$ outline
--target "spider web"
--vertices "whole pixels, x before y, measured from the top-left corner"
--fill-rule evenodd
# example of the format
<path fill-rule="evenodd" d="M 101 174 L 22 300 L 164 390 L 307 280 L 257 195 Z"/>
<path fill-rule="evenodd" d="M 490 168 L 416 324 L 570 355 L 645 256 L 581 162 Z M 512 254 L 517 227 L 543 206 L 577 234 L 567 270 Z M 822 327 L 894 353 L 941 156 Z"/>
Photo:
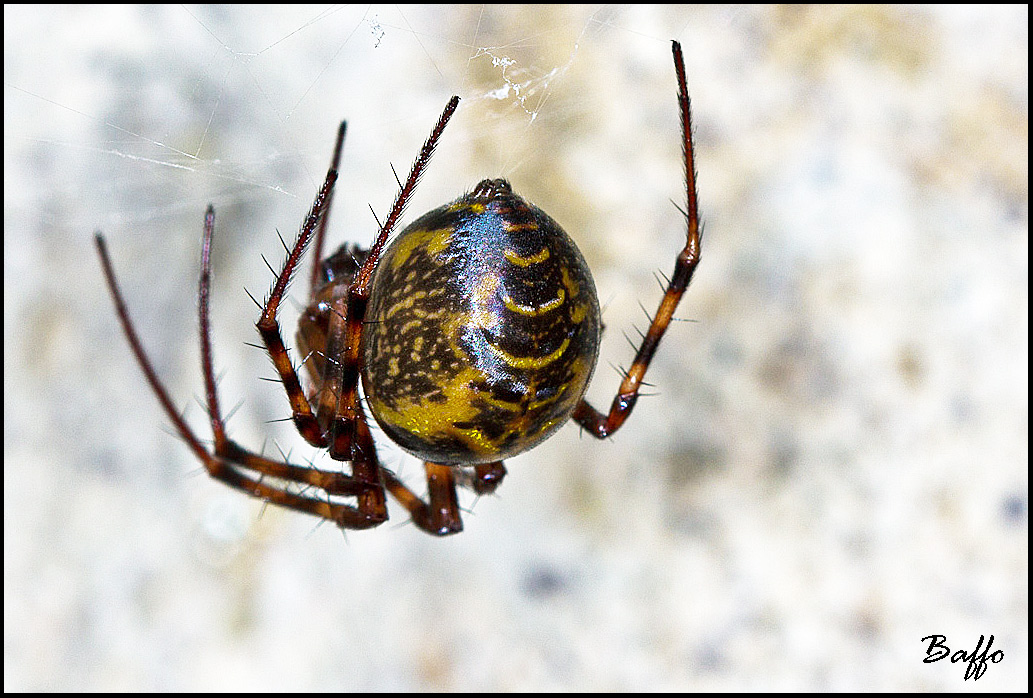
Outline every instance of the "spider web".
<path fill-rule="evenodd" d="M 381 180 L 391 161 L 403 169 L 419 143 L 406 142 L 410 135 L 423 134 L 451 92 L 459 94 L 474 126 L 453 138 L 449 171 L 468 162 L 457 145 L 475 140 L 477 131 L 492 133 L 502 125 L 508 131 L 496 136 L 492 172 L 509 175 L 518 171 L 534 141 L 533 124 L 550 104 L 554 82 L 569 73 L 585 35 L 607 25 L 595 14 L 564 18 L 571 29 L 505 38 L 489 36 L 483 9 L 333 7 L 317 10 L 277 7 L 254 13 L 230 8 L 110 8 L 79 11 L 74 23 L 59 24 L 54 32 L 80 30 L 79 21 L 88 25 L 76 46 L 32 66 L 36 74 L 8 69 L 8 99 L 45 115 L 35 142 L 66 158 L 63 148 L 76 151 L 112 176 L 94 178 L 110 184 L 89 194 L 153 186 L 154 180 L 171 187 L 159 199 L 181 198 L 199 188 L 207 199 L 267 197 L 270 192 L 305 201 L 320 179 L 336 123 L 346 117 L 354 128 L 348 144 L 349 171 L 364 172 L 351 186 L 381 192 L 372 203 L 382 209 L 393 193 Z M 193 205 L 186 202 L 147 205 L 152 197 L 140 195 L 141 203 L 108 216 L 112 223 L 149 220 Z M 31 135 L 28 124 L 8 124 L 9 130 Z M 69 65 L 83 55 L 86 65 Z"/>

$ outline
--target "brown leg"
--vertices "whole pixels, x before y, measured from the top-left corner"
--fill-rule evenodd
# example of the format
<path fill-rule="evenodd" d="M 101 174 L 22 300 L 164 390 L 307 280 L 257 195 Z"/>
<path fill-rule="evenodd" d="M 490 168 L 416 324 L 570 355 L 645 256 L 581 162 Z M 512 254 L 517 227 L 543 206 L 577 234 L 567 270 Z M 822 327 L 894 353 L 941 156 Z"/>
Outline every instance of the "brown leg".
<path fill-rule="evenodd" d="M 463 482 L 461 483 L 469 487 L 478 495 L 486 495 L 494 493 L 501 484 L 506 474 L 506 470 L 502 461 L 497 461 L 492 463 L 478 465 L 474 466 L 473 475 L 470 482 Z"/>
<path fill-rule="evenodd" d="M 331 457 L 341 460 L 354 460 L 356 423 L 365 418 L 358 401 L 358 382 L 361 365 L 360 355 L 370 280 L 388 238 L 414 190 L 419 179 L 427 165 L 448 122 L 458 106 L 459 98 L 453 95 L 416 159 L 406 182 L 397 194 L 391 210 L 365 260 L 349 288 L 345 324 L 344 350 L 340 355 L 342 383 L 341 395 L 337 405 L 337 413 L 330 430 L 329 447 Z"/>
<path fill-rule="evenodd" d="M 278 505 L 326 518 L 345 528 L 367 528 L 383 522 L 387 513 L 361 511 L 357 508 L 329 500 L 329 496 L 367 496 L 371 485 L 340 473 L 323 471 L 271 460 L 242 448 L 226 436 L 225 424 L 220 413 L 214 378 L 208 321 L 209 279 L 210 275 L 209 254 L 214 225 L 214 214 L 210 206 L 206 214 L 200 299 L 201 339 L 207 401 L 215 444 L 215 453 L 210 453 L 179 414 L 144 350 L 129 315 L 110 260 L 103 237 L 97 232 L 95 240 L 105 277 L 114 301 L 118 318 L 137 361 L 166 414 L 180 435 L 212 477 L 251 495 Z M 304 487 L 302 491 L 294 491 L 289 487 L 293 482 Z M 304 490 L 313 488 L 318 491 L 309 495 Z"/>
<path fill-rule="evenodd" d="M 318 226 L 313 244 L 312 268 L 310 278 L 310 297 L 314 296 L 319 284 L 320 267 L 323 260 L 323 253 L 325 234 L 328 224 L 330 212 L 333 200 L 333 191 L 331 191 L 326 202 L 325 207 Z M 343 148 L 347 127 L 347 123 L 343 121 L 340 125 L 331 162 L 330 169 L 335 172 L 339 171 Z"/>
<path fill-rule="evenodd" d="M 215 454 L 267 475 L 273 475 L 285 465 L 256 457 L 228 439 L 218 403 L 211 348 L 209 318 L 210 286 L 210 252 L 214 229 L 214 212 L 210 206 L 206 215 L 202 249 L 202 269 L 199 287 L 199 305 L 202 363 L 210 419 L 215 440 Z M 386 502 L 371 437 L 366 429 L 366 436 L 369 446 L 365 451 L 371 457 L 360 464 L 353 464 L 352 476 L 336 473 L 319 473 L 320 488 L 331 495 L 357 495 L 356 507 L 345 506 L 336 514 L 351 516 L 349 528 L 377 525 L 387 519 Z M 306 244 L 306 230 L 310 235 L 312 226 L 327 205 L 337 173 L 330 170 L 295 245 L 267 302 L 263 320 L 270 318 L 282 354 L 274 355 L 274 344 L 266 343 L 275 364 L 279 367 L 281 358 L 289 369 L 289 381 L 280 373 L 290 397 L 295 387 L 304 409 L 311 411 L 283 345 L 275 315 L 280 299 Z M 286 479 L 296 482 L 307 482 L 309 469 L 290 466 L 292 476 Z M 272 334 L 263 328 L 261 320 L 258 326 L 265 339 Z M 298 424 L 298 412 L 294 421 Z"/>
<path fill-rule="evenodd" d="M 672 48 L 679 89 L 678 97 L 680 110 L 686 185 L 687 242 L 677 257 L 674 270 L 662 300 L 631 366 L 624 378 L 608 413 L 603 415 L 582 399 L 572 415 L 574 419 L 596 438 L 604 438 L 617 431 L 630 414 L 636 402 L 646 371 L 700 260 L 700 241 L 701 233 L 697 205 L 696 180 L 691 133 L 691 113 L 681 46 L 675 41 Z"/>
<path fill-rule="evenodd" d="M 361 365 L 360 356 L 370 278 L 388 238 L 414 190 L 421 174 L 429 161 L 446 126 L 458 105 L 459 97 L 453 97 L 447 105 L 416 159 L 405 184 L 401 188 L 372 248 L 349 288 L 345 313 L 339 307 L 331 318 L 328 344 L 336 346 L 343 328 L 343 349 L 338 353 L 340 366 L 333 377 L 324 375 L 324 380 L 341 381 L 327 445 L 332 459 L 351 461 L 353 477 L 361 482 L 378 483 L 382 480 L 388 488 L 410 512 L 418 526 L 441 536 L 462 529 L 456 497 L 454 477 L 451 467 L 427 464 L 431 505 L 425 505 L 391 473 L 380 468 L 364 411 L 360 407 L 358 397 L 358 382 Z M 360 510 L 386 511 L 381 490 L 371 490 L 357 500 Z M 326 374 L 331 370 L 328 360 Z M 289 277 L 289 271 L 285 268 L 284 274 Z"/>
<path fill-rule="evenodd" d="M 425 467 L 428 485 L 428 503 L 425 503 L 417 496 L 392 473 L 386 470 L 382 471 L 385 485 L 395 499 L 407 509 L 413 522 L 421 529 L 432 534 L 442 536 L 460 532 L 462 525 L 456 490 L 456 480 L 454 467 L 426 462 Z"/>
<path fill-rule="evenodd" d="M 474 466 L 473 470 L 426 462 L 425 467 L 428 484 L 428 499 L 426 503 L 416 495 L 390 471 L 382 470 L 385 485 L 394 498 L 406 508 L 412 520 L 419 528 L 436 535 L 448 535 L 463 530 L 456 489 L 457 485 L 467 486 L 479 495 L 492 494 L 501 483 L 506 473 L 502 461 Z"/>
<path fill-rule="evenodd" d="M 336 170 L 330 170 L 303 225 L 296 242 L 285 260 L 283 268 L 268 297 L 257 325 L 260 334 L 288 396 L 295 425 L 307 442 L 316 447 L 326 447 L 326 438 L 307 400 L 282 338 L 281 329 L 276 317 L 279 305 L 293 274 L 298 266 L 315 229 L 329 201 L 337 175 Z"/>
<path fill-rule="evenodd" d="M 341 354 L 341 391 L 330 433 L 329 446 L 331 458 L 352 461 L 355 478 L 371 477 L 376 468 L 388 490 L 406 507 L 415 523 L 424 530 L 440 536 L 456 532 L 462 528 L 455 488 L 455 478 L 451 467 L 426 463 L 430 505 L 425 504 L 390 472 L 376 467 L 376 456 L 365 415 L 358 403 L 358 381 L 361 364 L 360 357 L 363 327 L 371 277 L 387 240 L 415 188 L 419 178 L 428 163 L 447 124 L 458 105 L 459 97 L 453 97 L 448 103 L 414 163 L 407 180 L 400 190 L 368 256 L 356 275 L 348 293 L 347 310 L 344 316 L 344 350 Z M 368 476 L 359 474 L 368 471 Z"/>

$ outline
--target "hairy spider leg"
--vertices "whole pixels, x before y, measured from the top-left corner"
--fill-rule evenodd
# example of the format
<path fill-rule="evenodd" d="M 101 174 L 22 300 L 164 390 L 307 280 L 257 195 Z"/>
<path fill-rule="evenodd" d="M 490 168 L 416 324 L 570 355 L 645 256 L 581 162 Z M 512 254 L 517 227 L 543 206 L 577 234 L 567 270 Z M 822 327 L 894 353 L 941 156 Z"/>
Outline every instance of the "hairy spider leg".
<path fill-rule="evenodd" d="M 361 367 L 360 352 L 371 278 L 387 240 L 396 225 L 430 160 L 447 124 L 458 106 L 459 98 L 454 96 L 448 103 L 416 159 L 405 183 L 399 191 L 366 259 L 349 286 L 347 294 L 332 301 L 321 395 L 336 404 L 321 402 L 315 415 L 300 386 L 297 374 L 286 353 L 276 315 L 283 294 L 304 253 L 309 237 L 322 226 L 308 220 L 288 257 L 268 299 L 258 327 L 291 401 L 295 424 L 309 443 L 328 448 L 332 459 L 351 462 L 353 479 L 371 486 L 357 493 L 357 510 L 386 517 L 383 486 L 408 510 L 414 522 L 422 529 L 442 536 L 462 529 L 455 487 L 457 478 L 451 466 L 427 463 L 426 467 L 430 504 L 425 504 L 394 475 L 380 466 L 366 416 L 359 403 L 358 383 Z M 345 130 L 342 123 L 335 149 L 334 163 L 338 163 Z M 325 410 L 329 406 L 335 411 L 327 435 Z M 495 470 L 477 480 L 501 480 Z M 325 205 L 332 194 L 327 190 L 321 197 Z"/>
<path fill-rule="evenodd" d="M 219 481 L 253 496 L 277 505 L 301 511 L 333 521 L 339 526 L 349 528 L 367 528 L 383 522 L 351 506 L 330 500 L 328 496 L 356 496 L 368 490 L 368 485 L 342 473 L 327 472 L 273 460 L 245 449 L 228 438 L 218 400 L 211 348 L 209 320 L 210 285 L 210 252 L 214 231 L 214 209 L 209 205 L 205 215 L 201 275 L 199 285 L 199 317 L 202 363 L 209 417 L 214 439 L 214 452 L 209 452 L 178 412 L 143 347 L 129 314 L 101 232 L 94 234 L 106 281 L 113 298 L 120 323 L 139 366 L 169 419 L 210 475 Z M 316 216 L 323 203 L 325 191 L 332 187 L 334 173 L 330 174 L 313 207 Z M 308 486 L 302 491 L 289 490 L 291 483 Z"/>
<path fill-rule="evenodd" d="M 458 106 L 459 98 L 453 95 L 416 159 L 404 184 L 400 189 L 367 257 L 353 279 L 346 298 L 338 301 L 341 306 L 330 317 L 330 343 L 334 343 L 334 334 L 343 333 L 340 374 L 342 382 L 340 397 L 330 431 L 330 455 L 335 458 L 347 458 L 353 462 L 376 458 L 368 426 L 358 398 L 358 383 L 361 366 L 362 339 L 372 275 L 379 261 L 388 238 L 395 227 L 430 160 L 444 130 Z M 456 492 L 456 471 L 451 465 L 428 463 L 424 464 L 428 485 L 428 503 L 424 502 L 392 473 L 382 469 L 385 487 L 408 511 L 413 522 L 423 530 L 439 535 L 445 535 L 463 530 Z"/>
<path fill-rule="evenodd" d="M 323 213 L 329 202 L 337 174 L 336 170 L 330 170 L 300 231 L 267 298 L 256 326 L 287 394 L 292 410 L 292 419 L 298 431 L 309 444 L 324 449 L 327 445 L 326 436 L 317 419 L 302 388 L 297 374 L 288 354 L 277 317 L 278 309 L 293 274 L 300 262 Z"/>
<path fill-rule="evenodd" d="M 323 259 L 324 242 L 333 200 L 333 191 L 331 190 L 316 232 L 313 248 L 313 261 L 310 279 L 310 296 L 314 296 L 319 284 L 320 263 Z M 342 121 L 339 128 L 331 161 L 330 170 L 339 172 L 340 165 L 347 128 L 347 121 Z"/>
<path fill-rule="evenodd" d="M 696 173 L 694 165 L 690 107 L 682 49 L 679 42 L 672 41 L 672 51 L 677 77 L 687 201 L 686 211 L 687 231 L 686 245 L 677 256 L 674 270 L 661 302 L 630 368 L 625 375 L 607 414 L 600 413 L 582 399 L 571 417 L 595 437 L 602 439 L 616 432 L 632 412 L 647 369 L 700 260 L 700 244 L 701 232 L 697 206 Z"/>

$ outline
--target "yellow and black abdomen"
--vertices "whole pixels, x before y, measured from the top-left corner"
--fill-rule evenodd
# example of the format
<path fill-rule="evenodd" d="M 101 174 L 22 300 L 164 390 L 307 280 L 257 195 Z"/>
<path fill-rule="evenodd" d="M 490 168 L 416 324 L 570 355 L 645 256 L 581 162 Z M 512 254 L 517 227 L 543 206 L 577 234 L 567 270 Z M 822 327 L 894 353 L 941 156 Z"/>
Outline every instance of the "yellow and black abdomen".
<path fill-rule="evenodd" d="M 414 221 L 384 251 L 373 276 L 364 335 L 363 389 L 373 416 L 393 441 L 420 458 L 437 463 L 469 465 L 497 461 L 522 453 L 548 437 L 567 420 L 588 386 L 597 359 L 600 329 L 599 305 L 590 271 L 572 239 L 546 214 L 514 193 L 506 180 L 484 180 L 471 193 Z"/>

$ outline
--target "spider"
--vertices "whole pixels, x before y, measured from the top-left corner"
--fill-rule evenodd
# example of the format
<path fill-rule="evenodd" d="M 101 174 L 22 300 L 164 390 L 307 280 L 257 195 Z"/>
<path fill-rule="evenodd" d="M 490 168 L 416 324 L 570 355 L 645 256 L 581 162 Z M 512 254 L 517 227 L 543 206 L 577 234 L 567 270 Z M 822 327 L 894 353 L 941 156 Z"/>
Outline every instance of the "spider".
<path fill-rule="evenodd" d="M 334 460 L 351 462 L 351 474 L 291 464 L 244 448 L 228 437 L 216 387 L 209 325 L 210 256 L 214 233 L 214 209 L 209 205 L 204 218 L 198 303 L 202 370 L 213 444 L 210 450 L 181 417 L 147 355 L 130 318 L 101 233 L 94 238 L 120 323 L 141 370 L 176 430 L 213 478 L 266 502 L 315 515 L 346 529 L 372 528 L 388 520 L 386 493 L 393 495 L 420 529 L 439 536 L 463 530 L 456 488 L 461 484 L 479 495 L 493 493 L 507 474 L 502 461 L 534 447 L 571 418 L 600 440 L 616 432 L 632 412 L 647 369 L 700 260 L 700 237 L 689 101 L 681 45 L 674 40 L 672 49 L 677 79 L 686 190 L 686 240 L 657 311 L 608 412 L 602 414 L 582 399 L 597 362 L 601 329 L 600 312 L 592 275 L 573 241 L 548 215 L 513 192 L 506 179 L 483 180 L 469 193 L 417 219 L 386 245 L 460 100 L 453 95 L 427 138 L 370 249 L 346 244 L 323 260 L 323 243 L 346 130 L 342 122 L 328 173 L 263 307 L 256 327 L 289 398 L 295 427 L 310 445 L 327 450 Z M 311 386 L 305 392 L 286 348 L 277 315 L 287 287 L 313 242 L 310 303 L 299 320 L 297 339 Z M 429 493 L 425 502 L 379 461 L 368 422 L 367 408 L 387 436 L 424 462 Z"/>

